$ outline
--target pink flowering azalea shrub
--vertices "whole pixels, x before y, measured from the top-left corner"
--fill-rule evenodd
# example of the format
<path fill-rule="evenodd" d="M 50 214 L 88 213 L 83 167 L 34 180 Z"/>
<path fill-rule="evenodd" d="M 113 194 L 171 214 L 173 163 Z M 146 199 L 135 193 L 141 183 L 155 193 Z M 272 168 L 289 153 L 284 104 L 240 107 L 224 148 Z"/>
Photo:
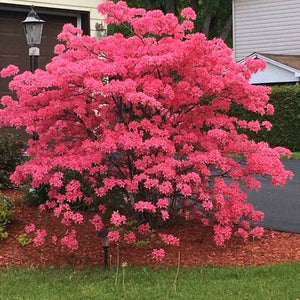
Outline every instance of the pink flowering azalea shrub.
<path fill-rule="evenodd" d="M 154 235 L 162 247 L 153 246 L 153 257 L 160 260 L 165 256 L 164 244 L 179 246 L 179 238 L 165 233 L 159 233 L 158 225 L 180 215 L 188 220 L 195 219 L 214 229 L 216 245 L 223 245 L 234 233 L 245 239 L 251 236 L 262 236 L 262 229 L 251 226 L 263 218 L 263 213 L 253 209 L 241 187 L 260 189 L 260 183 L 255 175 L 268 175 L 273 184 L 284 185 L 292 173 L 285 170 L 280 160 L 280 154 L 288 155 L 289 151 L 281 147 L 271 148 L 264 142 L 256 143 L 240 132 L 241 128 L 258 132 L 263 126 L 271 130 L 271 123 L 250 122 L 228 115 L 232 103 L 262 115 L 274 113 L 274 109 L 268 102 L 269 87 L 254 86 L 249 83 L 251 74 L 265 67 L 263 61 L 247 59 L 245 66 L 236 64 L 232 57 L 232 51 L 219 39 L 207 40 L 202 33 L 191 33 L 195 13 L 189 8 L 183 10 L 181 24 L 173 14 L 163 14 L 160 10 L 150 11 L 130 8 L 123 2 L 106 1 L 98 6 L 99 12 L 106 15 L 106 22 L 126 25 L 133 33 L 129 39 L 118 33 L 100 40 L 82 34 L 81 30 L 67 23 L 58 37 L 60 44 L 55 47 L 56 57 L 43 69 L 16 75 L 8 86 L 17 96 L 17 101 L 8 95 L 2 98 L 3 108 L 0 112 L 1 125 L 24 126 L 28 134 L 35 137 L 29 140 L 27 152 L 30 158 L 27 162 L 17 168 L 11 178 L 18 185 L 30 179 L 34 188 L 42 184 L 49 184 L 49 200 L 41 206 L 41 210 L 52 210 L 67 228 L 65 236 L 52 236 L 53 243 L 62 244 L 72 249 L 78 248 L 74 226 L 83 223 L 83 214 L 71 210 L 78 202 L 94 205 L 96 213 L 89 221 L 95 231 L 108 230 L 108 239 L 112 242 L 136 243 L 140 240 L 152 240 Z M 39 245 L 48 237 L 46 232 L 30 225 L 26 231 L 35 231 L 35 243 Z M 3 77 L 16 73 L 18 69 L 11 67 L 0 72 Z M 236 157 L 243 159 L 243 165 Z"/>

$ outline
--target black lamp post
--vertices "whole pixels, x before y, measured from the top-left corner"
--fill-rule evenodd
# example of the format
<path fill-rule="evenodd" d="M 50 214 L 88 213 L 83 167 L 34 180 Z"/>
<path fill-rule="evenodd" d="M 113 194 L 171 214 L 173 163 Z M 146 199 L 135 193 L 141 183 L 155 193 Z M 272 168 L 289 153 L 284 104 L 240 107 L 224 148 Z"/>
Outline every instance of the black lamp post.
<path fill-rule="evenodd" d="M 29 49 L 30 65 L 30 69 L 33 73 L 38 67 L 38 61 L 40 53 L 40 49 L 36 46 L 40 45 L 43 27 L 43 23 L 45 23 L 45 21 L 41 20 L 31 5 L 31 9 L 27 16 L 27 18 L 23 21 L 22 22 L 24 29 L 24 30 L 26 37 L 27 43 L 30 47 Z"/>
<path fill-rule="evenodd" d="M 107 238 L 108 232 L 107 230 L 101 230 L 103 231 L 99 231 L 98 234 L 99 238 L 100 238 L 103 249 L 104 255 L 104 265 L 107 269 L 108 265 L 108 253 L 109 243 Z"/>

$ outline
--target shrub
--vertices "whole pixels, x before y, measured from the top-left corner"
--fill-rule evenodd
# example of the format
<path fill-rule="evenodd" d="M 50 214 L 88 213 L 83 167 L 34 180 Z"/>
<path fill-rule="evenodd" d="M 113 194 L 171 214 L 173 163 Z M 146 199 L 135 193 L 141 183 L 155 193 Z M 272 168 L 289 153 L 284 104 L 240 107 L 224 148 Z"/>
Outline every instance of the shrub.
<path fill-rule="evenodd" d="M 298 85 L 288 86 L 284 85 L 282 86 L 276 86 L 272 87 L 272 94 L 271 92 L 269 103 L 274 105 L 275 111 L 274 115 L 269 115 L 261 116 L 252 112 L 246 111 L 234 105 L 231 111 L 232 115 L 236 115 L 248 121 L 251 120 L 257 120 L 261 121 L 265 120 L 271 122 L 273 125 L 271 132 L 263 129 L 257 133 L 246 131 L 248 137 L 258 142 L 261 141 L 267 141 L 271 147 L 283 146 L 290 149 L 292 151 L 300 151 L 300 86 Z"/>
<path fill-rule="evenodd" d="M 249 189 L 259 189 L 260 184 L 256 177 L 257 173 L 269 175 L 273 184 L 284 185 L 292 173 L 285 170 L 279 158 L 280 154 L 290 154 L 286 148 L 270 149 L 266 143 L 255 143 L 237 130 L 241 127 L 256 130 L 260 128 L 259 122 L 249 123 L 227 116 L 231 103 L 237 103 L 246 109 L 263 114 L 270 113 L 273 107 L 268 103 L 268 87 L 250 85 L 249 81 L 251 74 L 264 67 L 264 62 L 250 59 L 243 65 L 235 64 L 231 51 L 222 40 L 207 40 L 203 33 L 190 34 L 196 16 L 191 8 L 184 9 L 181 16 L 186 19 L 181 22 L 173 15 L 155 11 L 150 12 L 128 8 L 123 0 L 117 3 L 106 1 L 97 7 L 101 13 L 107 16 L 107 21 L 129 27 L 133 36 L 127 38 L 118 34 L 99 40 L 82 35 L 81 30 L 69 24 L 65 25 L 62 33 L 58 36 L 61 43 L 55 47 L 56 56 L 46 69 L 23 73 L 14 77 L 9 86 L 16 95 L 17 101 L 6 95 L 0 100 L 5 109 L 0 110 L 0 124 L 23 125 L 29 133 L 36 132 L 36 137 L 28 142 L 29 161 L 17 168 L 11 177 L 17 185 L 31 179 L 33 188 L 48 182 L 50 200 L 40 209 L 51 208 L 56 216 L 61 216 L 63 226 L 69 226 L 65 236 L 60 239 L 61 244 L 73 250 L 79 248 L 74 225 L 83 223 L 84 216 L 72 209 L 84 200 L 88 205 L 99 199 L 94 216 L 89 219 L 97 231 L 108 229 L 108 239 L 113 242 L 134 242 L 148 239 L 154 248 L 153 257 L 159 260 L 163 257 L 164 249 L 158 249 L 154 239 L 166 244 L 179 245 L 178 238 L 154 231 L 153 224 L 167 221 L 179 215 L 188 219 L 195 218 L 214 229 L 216 245 L 223 245 L 235 232 L 244 238 L 261 235 L 261 227 L 251 231 L 250 225 L 262 220 L 263 214 L 246 201 L 247 196 L 241 188 L 243 184 Z M 40 245 L 46 236 L 45 229 L 37 229 L 34 244 Z M 247 164 L 241 164 L 231 156 L 243 154 Z M 4 75 L 15 74 L 16 68 L 9 67 L 1 71 Z M 127 222 L 131 223 L 136 220 L 136 231 L 132 232 Z M 226 182 L 225 177 L 232 178 Z"/>
<path fill-rule="evenodd" d="M 21 163 L 23 159 L 23 150 L 26 144 L 22 140 L 19 135 L 2 131 L 0 131 L 0 186 L 10 186 L 11 184 L 9 177 L 15 169 L 17 165 Z"/>
<path fill-rule="evenodd" d="M 5 229 L 7 224 L 9 224 L 10 223 L 14 212 L 13 207 L 12 201 L 7 197 L 1 195 L 0 198 L 0 240 L 8 237 L 8 233 Z"/>
<path fill-rule="evenodd" d="M 31 243 L 32 243 L 33 239 L 28 236 L 27 233 L 23 233 L 19 235 L 18 234 L 17 238 L 16 238 L 20 245 L 24 247 L 25 246 Z"/>

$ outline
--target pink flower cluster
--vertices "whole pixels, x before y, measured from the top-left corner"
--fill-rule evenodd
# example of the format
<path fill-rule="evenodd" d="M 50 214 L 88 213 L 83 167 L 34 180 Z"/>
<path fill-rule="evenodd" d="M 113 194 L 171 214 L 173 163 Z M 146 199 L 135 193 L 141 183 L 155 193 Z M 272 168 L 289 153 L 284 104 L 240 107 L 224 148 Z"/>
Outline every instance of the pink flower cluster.
<path fill-rule="evenodd" d="M 147 235 L 148 234 L 150 230 L 150 226 L 149 223 L 145 223 L 147 224 L 142 224 L 138 226 L 138 232 L 143 235 Z"/>
<path fill-rule="evenodd" d="M 45 238 L 47 235 L 47 231 L 44 229 L 40 229 L 36 230 L 34 239 L 33 240 L 34 245 L 36 246 L 40 246 L 45 242 Z"/>
<path fill-rule="evenodd" d="M 76 237 L 76 231 L 73 229 L 66 235 L 61 239 L 61 244 L 67 247 L 71 250 L 75 250 L 77 249 L 79 245 L 77 240 Z"/>
<path fill-rule="evenodd" d="M 35 224 L 31 223 L 32 224 L 29 224 L 25 226 L 25 232 L 28 234 L 35 231 Z"/>
<path fill-rule="evenodd" d="M 5 68 L 4 68 L 0 71 L 0 75 L 2 78 L 9 77 L 15 75 L 19 73 L 19 69 L 17 66 L 13 65 L 10 65 Z"/>
<path fill-rule="evenodd" d="M 109 242 L 118 242 L 120 238 L 120 235 L 119 231 L 109 231 L 107 237 Z"/>
<path fill-rule="evenodd" d="M 114 211 L 111 216 L 110 221 L 112 225 L 113 223 L 113 225 L 118 227 L 119 226 L 123 224 L 126 224 L 126 220 L 127 220 L 126 216 L 120 214 L 119 211 Z"/>
<path fill-rule="evenodd" d="M 130 233 L 125 233 L 124 236 L 124 241 L 127 243 L 135 243 L 137 240 L 136 236 L 134 232 L 128 232 Z"/>
<path fill-rule="evenodd" d="M 153 259 L 157 260 L 158 261 L 162 261 L 164 259 L 165 255 L 165 250 L 162 248 L 158 249 L 153 249 L 152 254 Z"/>
<path fill-rule="evenodd" d="M 156 207 L 151 202 L 147 201 L 139 201 L 134 204 L 134 206 L 135 210 L 139 212 L 148 211 L 154 213 L 156 212 Z"/>
<path fill-rule="evenodd" d="M 167 208 L 169 205 L 169 200 L 166 198 L 160 198 L 159 200 L 158 198 L 157 204 L 156 204 L 158 208 Z"/>
<path fill-rule="evenodd" d="M 91 220 L 90 218 L 90 221 L 93 225 L 94 226 L 96 231 L 101 231 L 104 227 L 103 221 L 101 217 L 102 216 L 100 216 L 97 214 L 95 214 Z"/>
<path fill-rule="evenodd" d="M 171 234 L 166 234 L 160 233 L 159 236 L 162 240 L 165 243 L 169 245 L 179 246 L 180 242 L 179 238 L 176 237 Z"/>
<path fill-rule="evenodd" d="M 194 10 L 192 8 L 188 7 L 186 8 L 184 8 L 181 12 L 181 16 L 187 19 L 195 20 L 196 18 L 196 14 Z"/>

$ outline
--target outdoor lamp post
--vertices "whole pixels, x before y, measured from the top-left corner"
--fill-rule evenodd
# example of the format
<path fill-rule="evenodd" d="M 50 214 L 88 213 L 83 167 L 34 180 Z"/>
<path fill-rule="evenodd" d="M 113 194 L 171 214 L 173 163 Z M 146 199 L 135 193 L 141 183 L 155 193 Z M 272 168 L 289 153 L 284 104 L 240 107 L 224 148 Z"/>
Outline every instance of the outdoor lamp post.
<path fill-rule="evenodd" d="M 107 30 L 104 26 L 102 22 L 98 23 L 96 23 L 95 26 L 96 31 L 98 32 L 99 36 L 100 39 L 105 38 L 107 34 Z"/>
<path fill-rule="evenodd" d="M 98 235 L 100 238 L 103 249 L 104 255 L 104 265 L 107 269 L 108 265 L 108 253 L 109 243 L 107 238 L 108 232 L 107 230 L 103 230 L 98 232 Z"/>
<path fill-rule="evenodd" d="M 28 12 L 27 18 L 23 21 L 22 22 L 27 42 L 27 43 L 30 47 L 29 50 L 30 64 L 30 68 L 31 72 L 34 72 L 38 67 L 38 61 L 40 53 L 40 49 L 36 46 L 40 45 L 41 41 L 42 32 L 45 21 L 41 20 L 33 8 L 33 4 L 29 13 Z"/>

